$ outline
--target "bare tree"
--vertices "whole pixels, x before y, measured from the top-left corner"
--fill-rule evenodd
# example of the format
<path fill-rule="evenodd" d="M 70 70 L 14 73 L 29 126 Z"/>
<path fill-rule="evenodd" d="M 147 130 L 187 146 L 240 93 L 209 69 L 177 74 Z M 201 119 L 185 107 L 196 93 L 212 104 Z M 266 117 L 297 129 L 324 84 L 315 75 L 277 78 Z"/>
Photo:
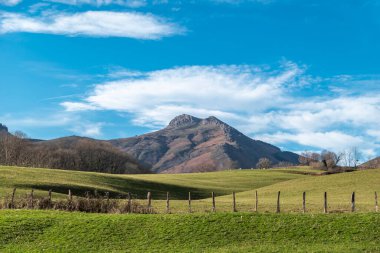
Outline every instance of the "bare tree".
<path fill-rule="evenodd" d="M 23 149 L 26 148 L 26 143 L 25 139 L 27 138 L 26 134 L 20 131 L 16 131 L 13 135 L 7 132 L 2 132 L 0 135 L 0 161 L 2 164 L 9 165 L 15 165 L 19 164 L 17 162 L 21 154 Z"/>
<path fill-rule="evenodd" d="M 260 158 L 257 164 L 256 163 L 256 168 L 261 169 L 266 169 L 271 168 L 272 162 L 267 158 Z"/>
<path fill-rule="evenodd" d="M 306 151 L 300 154 L 299 160 L 300 164 L 309 166 L 310 165 L 313 163 L 319 162 L 321 159 L 321 155 L 315 152 L 312 152 Z"/>
<path fill-rule="evenodd" d="M 5 165 L 9 165 L 52 168 L 88 171 L 92 171 L 123 174 L 126 173 L 135 173 L 148 172 L 148 169 L 139 165 L 137 161 L 122 151 L 114 147 L 109 143 L 101 141 L 97 141 L 84 138 L 66 138 L 52 142 L 36 142 L 30 141 L 24 133 L 18 132 L 12 134 L 2 131 L 0 134 L 0 164 Z"/>
<path fill-rule="evenodd" d="M 359 162 L 362 157 L 362 155 L 360 151 L 357 147 L 352 147 L 344 152 L 344 156 L 342 160 L 344 161 L 344 165 L 348 167 L 352 167 L 357 168 L 357 166 Z"/>
<path fill-rule="evenodd" d="M 332 169 L 334 169 L 339 163 L 344 156 L 344 153 L 339 153 L 337 154 L 331 151 L 324 150 L 321 154 L 321 159 L 324 166 L 327 170 Z"/>

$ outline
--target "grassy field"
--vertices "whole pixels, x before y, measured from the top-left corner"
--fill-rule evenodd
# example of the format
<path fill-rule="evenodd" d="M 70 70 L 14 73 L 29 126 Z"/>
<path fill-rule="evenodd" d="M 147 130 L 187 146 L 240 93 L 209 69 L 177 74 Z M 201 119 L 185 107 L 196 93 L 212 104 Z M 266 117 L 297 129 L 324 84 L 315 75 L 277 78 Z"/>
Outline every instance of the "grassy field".
<path fill-rule="evenodd" d="M 35 189 L 37 194 L 46 196 L 48 190 L 52 189 L 54 193 L 55 197 L 64 197 L 70 188 L 76 195 L 83 195 L 85 191 L 93 191 L 96 189 L 101 192 L 109 191 L 113 196 L 122 195 L 130 192 L 141 198 L 146 196 L 147 191 L 151 191 L 156 199 L 164 199 L 167 191 L 171 192 L 173 199 L 182 199 L 187 198 L 188 192 L 191 191 L 194 198 L 207 198 L 212 190 L 219 195 L 224 195 L 229 194 L 233 191 L 240 192 L 258 188 L 289 180 L 305 177 L 308 176 L 298 173 L 305 173 L 306 168 L 300 168 L 298 172 L 294 172 L 294 169 L 288 169 L 259 171 L 257 170 L 227 171 L 211 173 L 177 174 L 125 175 L 116 175 L 97 173 L 30 168 L 8 167 L 0 166 L 0 194 L 4 195 L 10 193 L 14 187 L 18 187 L 18 194 L 24 194 L 30 191 L 31 187 Z M 318 171 L 314 171 L 308 170 L 312 173 L 318 173 Z"/>
<path fill-rule="evenodd" d="M 380 252 L 380 213 L 374 213 L 374 191 L 380 192 L 380 169 L 328 175 L 306 168 L 291 168 L 267 170 L 241 170 L 207 173 L 164 175 L 114 175 L 43 169 L 8 167 L 0 167 L 0 193 L 4 196 L 10 193 L 17 186 L 17 197 L 22 197 L 34 187 L 40 196 L 47 196 L 47 189 L 53 189 L 53 199 L 64 199 L 69 188 L 76 194 L 82 195 L 85 191 L 109 191 L 115 196 L 133 192 L 137 198 L 145 198 L 147 190 L 153 193 L 153 209 L 159 213 L 164 213 L 166 203 L 164 199 L 167 191 L 171 192 L 172 199 L 170 205 L 172 214 L 93 214 L 73 212 L 28 210 L 0 210 L 0 252 Z M 349 213 L 351 191 L 356 191 L 357 203 L 357 213 Z M 328 192 L 329 214 L 322 214 L 324 190 Z M 300 214 L 303 190 L 307 193 L 307 214 Z M 216 213 L 211 212 L 210 191 L 216 192 Z M 281 191 L 281 214 L 275 214 L 277 191 Z M 190 190 L 193 194 L 192 208 L 193 214 L 187 214 L 188 208 L 187 195 Z M 232 213 L 232 191 L 237 192 L 236 196 L 238 212 Z M 255 201 L 254 195 L 257 190 L 259 198 L 259 213 L 252 213 Z M 145 205 L 145 199 L 134 199 Z"/>
<path fill-rule="evenodd" d="M 326 215 L 266 214 L 230 213 L 208 214 L 178 215 L 116 215 L 71 213 L 52 211 L 0 211 L 0 252 L 7 252 L 380 252 L 380 215 L 374 214 L 334 214 Z"/>
<path fill-rule="evenodd" d="M 164 213 L 166 209 L 166 192 L 169 191 L 172 199 L 170 203 L 172 213 L 188 213 L 188 204 L 187 200 L 188 192 L 192 192 L 192 212 L 210 212 L 212 200 L 210 198 L 212 190 L 216 193 L 216 204 L 218 212 L 229 212 L 232 208 L 232 191 L 237 192 L 236 197 L 237 207 L 240 212 L 254 211 L 255 191 L 259 192 L 259 212 L 274 212 L 276 208 L 277 191 L 281 191 L 281 211 L 286 212 L 300 212 L 302 207 L 302 191 L 306 192 L 307 212 L 320 213 L 323 209 L 323 193 L 328 191 L 328 203 L 330 212 L 347 212 L 351 209 L 350 204 L 351 194 L 354 190 L 356 194 L 356 211 L 361 212 L 374 212 L 374 191 L 380 192 L 380 169 L 328 175 L 321 175 L 321 171 L 312 170 L 304 167 L 266 170 L 239 170 L 208 173 L 180 174 L 116 175 L 44 169 L 8 167 L 0 167 L 0 194 L 4 196 L 11 193 L 13 187 L 17 187 L 17 197 L 23 197 L 33 188 L 37 190 L 37 195 L 46 196 L 49 189 L 53 189 L 53 199 L 65 198 L 69 188 L 75 194 L 83 196 L 84 192 L 97 190 L 101 192 L 109 191 L 111 196 L 118 197 L 125 196 L 127 192 L 132 192 L 137 201 L 144 204 L 147 191 L 151 191 L 153 195 L 153 207 L 157 213 Z"/>
<path fill-rule="evenodd" d="M 308 211 L 313 212 L 323 212 L 323 197 L 325 190 L 328 194 L 328 204 L 330 212 L 341 212 L 351 210 L 351 194 L 355 191 L 356 199 L 356 211 L 361 212 L 375 211 L 375 205 L 374 192 L 377 191 L 380 195 L 380 169 L 375 170 L 371 170 L 337 174 L 325 176 L 311 177 L 305 177 L 285 182 L 281 182 L 256 189 L 259 196 L 259 207 L 260 211 L 272 211 L 276 209 L 277 192 L 281 190 L 281 206 L 283 211 L 288 212 L 300 212 L 302 208 L 302 193 L 306 191 L 306 203 Z M 239 192 L 236 196 L 239 205 L 245 210 L 251 206 L 253 202 L 254 191 Z M 232 196 L 222 196 L 216 200 L 223 206 L 228 205 L 231 201 Z"/>

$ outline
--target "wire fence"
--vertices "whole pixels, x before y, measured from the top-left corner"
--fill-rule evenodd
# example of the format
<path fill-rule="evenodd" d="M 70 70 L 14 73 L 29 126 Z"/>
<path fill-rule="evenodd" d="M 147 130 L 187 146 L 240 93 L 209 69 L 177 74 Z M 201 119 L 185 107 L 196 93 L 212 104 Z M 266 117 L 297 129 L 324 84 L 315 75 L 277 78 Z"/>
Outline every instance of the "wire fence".
<path fill-rule="evenodd" d="M 210 199 L 192 199 L 192 193 L 189 191 L 187 199 L 171 199 L 170 191 L 166 193 L 166 199 L 160 199 L 154 200 L 152 192 L 147 192 L 146 199 L 141 199 L 131 193 L 127 193 L 125 197 L 111 198 L 108 192 L 101 194 L 95 191 L 91 194 L 88 190 L 84 196 L 74 196 L 70 189 L 66 198 L 59 198 L 53 199 L 53 191 L 49 190 L 47 196 L 37 197 L 33 189 L 23 196 L 16 196 L 17 189 L 15 187 L 10 195 L 5 196 L 0 204 L 0 209 L 23 209 L 54 210 L 73 211 L 95 213 L 130 213 L 153 214 L 163 213 L 167 214 L 176 213 L 223 212 L 272 212 L 276 213 L 289 212 L 297 212 L 301 213 L 316 212 L 330 213 L 343 212 L 371 211 L 378 212 L 378 195 L 375 190 L 372 204 L 367 202 L 357 204 L 357 194 L 354 192 L 350 193 L 350 199 L 345 201 L 341 200 L 339 204 L 335 203 L 329 203 L 329 197 L 328 192 L 324 192 L 317 204 L 314 198 L 312 198 L 313 204 L 307 198 L 307 192 L 301 192 L 299 200 L 299 204 L 292 201 L 287 202 L 283 200 L 281 191 L 278 191 L 275 197 L 261 201 L 259 192 L 255 191 L 249 202 L 245 197 L 243 202 L 239 202 L 235 191 L 230 195 L 218 196 L 223 198 L 218 198 L 214 192 L 210 193 Z"/>

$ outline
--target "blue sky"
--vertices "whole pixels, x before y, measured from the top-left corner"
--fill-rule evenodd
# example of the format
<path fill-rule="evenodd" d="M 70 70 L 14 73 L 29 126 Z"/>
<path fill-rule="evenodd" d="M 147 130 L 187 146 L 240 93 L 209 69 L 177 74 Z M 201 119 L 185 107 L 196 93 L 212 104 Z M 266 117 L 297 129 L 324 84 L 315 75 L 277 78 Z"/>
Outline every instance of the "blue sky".
<path fill-rule="evenodd" d="M 360 148 L 366 158 L 380 156 L 380 5 L 377 1 L 239 0 L 166 1 L 162 0 L 56 0 L 36 1 L 0 0 L 0 121 L 12 130 L 21 130 L 34 138 L 47 139 L 70 135 L 78 135 L 106 139 L 132 136 L 163 128 L 173 116 L 185 113 L 200 117 L 216 116 L 253 138 L 264 140 L 291 151 L 331 149 L 339 151 L 355 146 Z"/>

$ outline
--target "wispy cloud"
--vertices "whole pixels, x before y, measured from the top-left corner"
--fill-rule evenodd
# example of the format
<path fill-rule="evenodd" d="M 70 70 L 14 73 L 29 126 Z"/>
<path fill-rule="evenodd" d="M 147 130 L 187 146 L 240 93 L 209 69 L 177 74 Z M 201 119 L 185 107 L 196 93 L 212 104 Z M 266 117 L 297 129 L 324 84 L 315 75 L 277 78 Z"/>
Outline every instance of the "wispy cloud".
<path fill-rule="evenodd" d="M 61 104 L 69 111 L 106 110 L 125 112 L 133 116 L 133 122 L 138 125 L 150 127 L 155 129 L 165 125 L 176 115 L 186 113 L 201 117 L 206 117 L 212 115 L 219 117 L 251 136 L 269 141 L 276 144 L 295 143 L 301 146 L 319 149 L 325 148 L 337 150 L 353 146 L 360 146 L 372 152 L 380 148 L 380 144 L 377 140 L 380 114 L 380 95 L 367 92 L 356 94 L 331 91 L 325 83 L 325 92 L 312 92 L 327 80 L 319 78 L 312 78 L 305 73 L 306 69 L 291 62 L 285 62 L 278 68 L 272 68 L 241 65 L 217 66 L 187 66 L 144 73 L 127 71 L 125 78 L 96 85 L 88 93 L 84 99 L 76 101 L 67 101 Z M 129 73 L 139 73 L 134 76 Z"/>
<path fill-rule="evenodd" d="M 211 2 L 219 4 L 231 4 L 236 5 L 246 3 L 253 3 L 268 4 L 273 2 L 276 0 L 210 0 Z"/>
<path fill-rule="evenodd" d="M 23 1 L 21 0 L 0 0 L 0 4 L 8 6 L 13 6 L 18 4 Z"/>
<path fill-rule="evenodd" d="M 137 8 L 145 6 L 148 2 L 145 0 L 47 0 L 50 2 L 72 5 L 80 5 L 87 4 L 96 6 L 113 5 L 117 5 L 129 7 L 133 8 Z"/>
<path fill-rule="evenodd" d="M 42 117 L 42 114 L 25 116 L 26 115 L 13 115 L 9 114 L 5 115 L 0 115 L 0 122 L 5 124 L 9 127 L 10 131 L 14 131 L 19 129 L 23 130 L 26 128 L 50 129 L 53 128 L 61 128 L 65 129 L 70 132 L 77 135 L 89 137 L 101 137 L 103 133 L 102 131 L 106 123 L 102 122 L 96 122 L 86 119 L 81 115 L 77 113 L 63 112 L 46 112 Z"/>
<path fill-rule="evenodd" d="M 134 12 L 89 11 L 86 12 L 72 13 L 48 12 L 41 16 L 28 16 L 23 14 L 13 13 L 4 13 L 0 14 L 0 33 L 10 33 L 21 32 L 34 33 L 53 34 L 71 36 L 115 37 L 123 37 L 148 40 L 161 38 L 183 33 L 184 29 L 179 26 L 164 19 L 150 14 L 145 14 Z"/>
<path fill-rule="evenodd" d="M 100 122 L 96 122 L 98 123 L 77 124 L 75 125 L 70 128 L 71 131 L 79 135 L 89 137 L 98 137 L 102 136 L 102 128 L 104 125 L 104 123 Z"/>

